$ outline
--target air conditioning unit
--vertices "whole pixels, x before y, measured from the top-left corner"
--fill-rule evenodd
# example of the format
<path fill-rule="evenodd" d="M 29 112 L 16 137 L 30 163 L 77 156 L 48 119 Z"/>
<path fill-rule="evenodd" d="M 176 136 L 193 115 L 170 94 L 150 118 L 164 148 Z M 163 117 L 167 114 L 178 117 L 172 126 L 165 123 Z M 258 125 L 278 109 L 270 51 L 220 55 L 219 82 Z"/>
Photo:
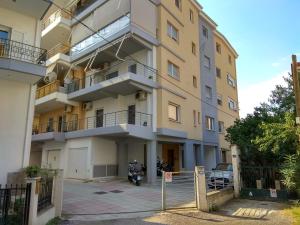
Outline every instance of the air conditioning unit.
<path fill-rule="evenodd" d="M 135 96 L 137 100 L 142 101 L 146 100 L 147 98 L 147 92 L 143 91 L 138 91 Z"/>
<path fill-rule="evenodd" d="M 71 113 L 73 110 L 73 106 L 69 105 L 66 105 L 65 108 L 65 112 L 67 113 Z"/>
<path fill-rule="evenodd" d="M 92 102 L 85 102 L 87 103 L 83 103 L 83 110 L 87 111 L 92 110 L 93 106 Z"/>

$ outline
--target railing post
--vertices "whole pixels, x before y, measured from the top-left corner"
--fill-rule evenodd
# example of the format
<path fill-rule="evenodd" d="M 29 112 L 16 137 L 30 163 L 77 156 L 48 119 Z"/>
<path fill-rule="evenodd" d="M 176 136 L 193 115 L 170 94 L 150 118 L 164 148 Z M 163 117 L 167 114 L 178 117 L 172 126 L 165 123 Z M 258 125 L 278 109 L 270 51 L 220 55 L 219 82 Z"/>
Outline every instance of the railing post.
<path fill-rule="evenodd" d="M 198 210 L 204 211 L 205 212 L 209 212 L 209 209 L 207 197 L 207 186 L 205 174 L 205 170 L 203 166 L 197 166 L 195 167 L 196 181 L 196 188 L 197 204 Z"/>
<path fill-rule="evenodd" d="M 55 207 L 55 215 L 56 217 L 60 217 L 61 216 L 63 201 L 63 170 L 57 170 L 54 179 L 54 185 L 53 192 L 54 190 L 53 199 L 53 203 Z"/>
<path fill-rule="evenodd" d="M 26 178 L 26 183 L 29 184 L 29 183 L 31 184 L 30 199 L 30 206 L 28 218 L 28 224 L 31 225 L 36 225 L 37 221 L 38 200 L 38 191 L 39 193 L 38 182 L 39 182 L 41 178 L 39 177 L 37 178 Z"/>
<path fill-rule="evenodd" d="M 240 195 L 241 182 L 240 181 L 240 153 L 239 149 L 237 145 L 233 145 L 232 147 L 231 145 L 232 161 L 233 171 L 234 193 L 236 198 L 238 198 Z"/>

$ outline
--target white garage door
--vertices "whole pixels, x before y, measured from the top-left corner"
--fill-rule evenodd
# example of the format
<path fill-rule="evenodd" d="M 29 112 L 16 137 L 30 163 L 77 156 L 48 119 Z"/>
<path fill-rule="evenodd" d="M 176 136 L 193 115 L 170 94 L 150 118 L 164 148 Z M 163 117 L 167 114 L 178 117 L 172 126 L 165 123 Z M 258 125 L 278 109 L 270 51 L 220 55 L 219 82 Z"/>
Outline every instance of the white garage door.
<path fill-rule="evenodd" d="M 68 176 L 69 178 L 84 179 L 88 178 L 87 173 L 87 157 L 88 149 L 86 148 L 71 148 L 70 150 L 69 148 L 68 167 Z"/>
<path fill-rule="evenodd" d="M 47 161 L 47 167 L 50 169 L 60 169 L 60 152 L 62 151 L 58 150 L 48 150 Z"/>

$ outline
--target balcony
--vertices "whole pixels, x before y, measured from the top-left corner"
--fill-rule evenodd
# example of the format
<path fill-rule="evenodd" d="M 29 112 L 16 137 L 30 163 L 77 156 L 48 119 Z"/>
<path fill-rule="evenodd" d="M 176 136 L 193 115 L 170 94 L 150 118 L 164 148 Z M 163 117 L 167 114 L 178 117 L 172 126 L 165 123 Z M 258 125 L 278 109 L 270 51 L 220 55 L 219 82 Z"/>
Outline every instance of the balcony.
<path fill-rule="evenodd" d="M 124 62 L 117 62 L 110 66 L 104 66 L 102 69 L 90 71 L 90 74 L 82 79 L 77 79 L 66 85 L 68 95 L 68 99 L 72 100 L 81 101 L 90 101 L 108 97 L 109 96 L 115 97 L 120 94 L 123 95 L 127 95 L 135 93 L 140 90 L 143 90 L 151 94 L 153 88 L 157 87 L 155 80 L 157 71 L 150 67 L 146 65 L 130 61 L 126 61 Z"/>
<path fill-rule="evenodd" d="M 33 83 L 37 81 L 42 77 L 45 76 L 46 70 L 45 64 L 47 57 L 47 50 L 43 49 L 37 47 L 22 43 L 6 39 L 0 39 L 0 77 L 4 78 L 28 82 Z"/>
<path fill-rule="evenodd" d="M 99 115 L 95 117 L 89 117 L 82 120 L 71 121 L 67 123 L 68 131 L 69 132 L 65 134 L 67 139 L 82 137 L 99 136 L 107 136 L 120 137 L 129 136 L 147 139 L 153 139 L 152 126 L 152 115 L 150 114 L 134 111 L 122 110 L 124 111 L 113 112 Z"/>
<path fill-rule="evenodd" d="M 70 66 L 70 58 L 69 54 L 70 50 L 70 45 L 65 43 L 60 43 L 58 44 L 48 51 L 47 57 L 48 59 L 46 62 L 46 66 L 49 66 L 55 63 L 62 63 L 68 66 Z"/>
<path fill-rule="evenodd" d="M 62 10 L 58 10 L 55 12 L 47 18 L 42 21 L 42 35 L 41 46 L 49 50 L 52 46 L 56 46 L 57 44 L 66 42 L 68 40 L 71 30 L 71 16 L 67 13 Z"/>
<path fill-rule="evenodd" d="M 34 125 L 32 129 L 32 140 L 33 142 L 48 141 L 54 140 L 55 141 L 64 141 L 65 137 L 64 130 L 64 126 L 63 122 L 54 121 L 50 121 L 47 123 L 38 125 Z"/>

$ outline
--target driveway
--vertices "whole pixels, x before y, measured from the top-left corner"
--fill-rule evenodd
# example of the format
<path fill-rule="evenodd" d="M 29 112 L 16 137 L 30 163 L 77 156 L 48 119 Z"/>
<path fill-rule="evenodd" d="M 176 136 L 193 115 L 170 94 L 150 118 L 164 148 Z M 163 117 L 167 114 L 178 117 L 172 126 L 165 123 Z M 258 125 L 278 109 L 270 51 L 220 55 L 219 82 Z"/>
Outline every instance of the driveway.
<path fill-rule="evenodd" d="M 126 180 L 119 179 L 117 180 L 86 182 L 75 180 L 65 180 L 64 185 L 63 214 L 65 215 L 74 217 L 82 215 L 93 215 L 114 214 L 125 213 L 148 212 L 159 211 L 161 208 L 161 180 L 159 180 L 153 185 L 142 184 L 142 185 L 138 187 L 130 183 Z M 173 179 L 173 183 L 168 183 L 166 188 L 167 194 L 167 207 L 195 207 L 194 184 L 193 176 L 181 176 Z"/>

